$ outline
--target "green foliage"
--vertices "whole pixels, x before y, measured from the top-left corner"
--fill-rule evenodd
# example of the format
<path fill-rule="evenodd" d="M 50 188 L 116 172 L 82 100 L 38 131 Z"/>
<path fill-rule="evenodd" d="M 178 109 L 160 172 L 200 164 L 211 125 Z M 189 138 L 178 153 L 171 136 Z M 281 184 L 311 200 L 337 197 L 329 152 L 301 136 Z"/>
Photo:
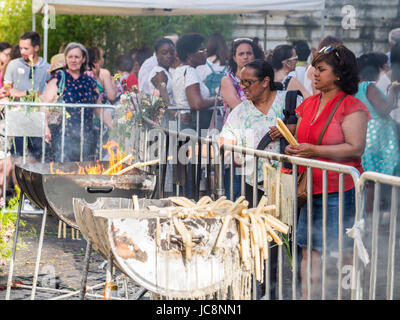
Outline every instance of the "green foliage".
<path fill-rule="evenodd" d="M 126 17 L 116 16 L 65 15 L 56 15 L 56 29 L 49 29 L 48 36 L 48 59 L 59 52 L 61 46 L 72 41 L 81 43 L 87 46 L 101 46 L 105 50 L 106 58 L 106 67 L 115 73 L 114 62 L 118 54 L 127 54 L 133 48 L 139 48 L 145 46 L 152 48 L 155 41 L 162 36 L 169 34 L 176 34 L 180 35 L 190 32 L 198 32 L 206 37 L 215 32 L 221 33 L 226 39 L 230 39 L 234 16 L 226 15 L 197 15 L 175 16 L 130 16 Z M 19 38 L 23 33 L 32 29 L 32 0 L 3 0 L 5 4 L 3 9 L 0 5 L 0 41 L 7 41 L 13 44 L 18 44 Z M 43 36 L 43 29 L 42 24 L 43 14 L 36 14 L 36 29 Z"/>
<path fill-rule="evenodd" d="M 11 243 L 10 239 L 15 231 L 15 225 L 17 217 L 17 213 L 16 213 L 18 206 L 20 195 L 20 189 L 16 186 L 15 188 L 16 192 L 16 196 L 9 200 L 6 210 L 3 210 L 3 208 L 0 208 L 0 218 L 1 216 L 0 223 L 0 266 L 5 262 L 2 260 L 8 258 L 11 254 Z M 20 223 L 23 227 L 24 223 L 21 221 Z"/>

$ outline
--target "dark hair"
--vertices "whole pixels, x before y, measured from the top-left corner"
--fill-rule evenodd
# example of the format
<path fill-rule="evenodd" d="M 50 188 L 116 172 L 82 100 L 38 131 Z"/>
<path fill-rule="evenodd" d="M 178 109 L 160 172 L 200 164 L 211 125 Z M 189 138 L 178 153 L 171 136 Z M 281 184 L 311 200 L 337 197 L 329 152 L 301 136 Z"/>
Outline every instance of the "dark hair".
<path fill-rule="evenodd" d="M 88 55 L 88 65 L 89 69 L 93 69 L 95 63 L 100 60 L 100 55 L 99 51 L 97 47 L 92 47 L 87 49 Z"/>
<path fill-rule="evenodd" d="M 295 49 L 298 56 L 298 60 L 301 61 L 307 61 L 308 58 L 311 52 L 311 51 L 307 42 L 303 40 L 295 40 L 297 41 L 293 41 L 293 46 Z"/>
<path fill-rule="evenodd" d="M 136 56 L 136 54 L 138 50 L 138 48 L 133 48 L 129 50 L 129 55 L 131 55 L 131 57 L 134 53 Z"/>
<path fill-rule="evenodd" d="M 397 42 L 392 46 L 390 56 L 391 61 L 392 77 L 392 81 L 400 81 L 400 42 Z"/>
<path fill-rule="evenodd" d="M 150 48 L 146 47 L 140 47 L 137 52 L 135 57 L 135 61 L 137 61 L 140 67 L 144 62 L 145 60 L 152 56 L 152 52 Z"/>
<path fill-rule="evenodd" d="M 280 70 L 283 66 L 282 62 L 287 59 L 289 59 L 292 55 L 292 51 L 294 47 L 290 45 L 285 44 L 283 45 L 279 45 L 275 47 L 272 53 L 271 61 L 272 67 L 276 70 Z"/>
<path fill-rule="evenodd" d="M 240 45 L 245 43 L 250 45 L 252 48 L 255 59 L 264 59 L 264 54 L 259 47 L 252 39 L 248 38 L 239 38 L 232 41 L 231 44 L 229 61 L 229 65 L 230 69 L 233 74 L 236 74 L 237 70 L 237 65 L 233 58 L 236 54 L 236 50 Z"/>
<path fill-rule="evenodd" d="M 41 37 L 40 36 L 37 32 L 33 31 L 31 31 L 24 33 L 20 38 L 20 40 L 25 40 L 30 39 L 31 41 L 32 46 L 40 46 L 41 41 Z"/>
<path fill-rule="evenodd" d="M 189 33 L 181 36 L 178 40 L 176 44 L 176 48 L 178 56 L 181 61 L 185 61 L 187 59 L 187 55 L 190 53 L 195 53 L 201 46 L 204 42 L 204 37 L 198 33 Z"/>
<path fill-rule="evenodd" d="M 343 41 L 339 38 L 334 36 L 328 35 L 326 36 L 320 40 L 317 51 L 321 50 L 324 46 L 325 47 L 333 45 L 343 45 Z"/>
<path fill-rule="evenodd" d="M 1 52 L 12 47 L 8 42 L 0 42 L 0 52 Z"/>
<path fill-rule="evenodd" d="M 270 79 L 270 83 L 269 87 L 271 91 L 275 91 L 276 87 L 274 81 L 274 71 L 271 65 L 266 61 L 262 59 L 256 59 L 245 64 L 244 67 L 252 68 L 255 72 L 255 76 L 260 80 L 262 80 L 266 78 L 264 77 L 269 77 Z"/>
<path fill-rule="evenodd" d="M 315 67 L 319 62 L 324 62 L 331 66 L 335 75 L 340 79 L 334 82 L 341 90 L 350 95 L 356 94 L 358 90 L 358 84 L 360 79 L 359 74 L 359 69 L 358 65 L 357 60 L 353 52 L 343 45 L 338 45 L 336 46 L 331 46 L 334 48 L 326 53 L 322 52 L 316 54 L 312 61 L 312 66 Z"/>
<path fill-rule="evenodd" d="M 116 60 L 116 64 L 117 70 L 119 70 L 125 72 L 131 72 L 132 69 L 134 65 L 134 61 L 130 55 L 119 55 Z"/>
<path fill-rule="evenodd" d="M 16 59 L 20 57 L 21 57 L 21 55 L 19 45 L 14 45 L 11 50 L 10 55 L 10 61 L 14 59 Z"/>
<path fill-rule="evenodd" d="M 379 75 L 381 67 L 383 68 L 388 59 L 384 53 L 376 52 L 372 52 L 365 54 L 361 55 L 357 60 L 359 66 L 360 72 L 360 76 L 361 80 L 370 81 L 376 81 Z"/>
<path fill-rule="evenodd" d="M 208 37 L 207 44 L 207 57 L 211 56 L 216 55 L 216 56 L 220 63 L 220 65 L 226 65 L 228 64 L 229 54 L 229 50 L 224 39 L 222 35 L 218 33 L 214 33 Z"/>
<path fill-rule="evenodd" d="M 155 43 L 154 47 L 154 51 L 157 52 L 162 45 L 166 44 L 171 45 L 174 49 L 175 47 L 175 46 L 172 40 L 171 40 L 167 38 L 160 38 L 162 39 L 158 39 Z"/>

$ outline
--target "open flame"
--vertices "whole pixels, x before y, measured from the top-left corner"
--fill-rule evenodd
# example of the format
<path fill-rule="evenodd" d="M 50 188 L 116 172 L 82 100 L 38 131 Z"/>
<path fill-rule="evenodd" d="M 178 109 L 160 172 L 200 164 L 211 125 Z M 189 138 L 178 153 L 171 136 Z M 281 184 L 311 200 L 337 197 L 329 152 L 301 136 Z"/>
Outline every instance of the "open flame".
<path fill-rule="evenodd" d="M 112 175 L 117 173 L 122 170 L 123 166 L 123 161 L 120 161 L 125 158 L 125 154 L 120 151 L 118 143 L 114 141 L 108 141 L 107 144 L 103 145 L 103 148 L 107 150 L 110 156 L 108 169 L 105 169 L 103 165 L 97 160 L 95 165 L 83 167 L 77 162 L 76 163 L 78 166 L 78 171 L 69 172 L 65 172 L 58 169 L 54 170 L 54 162 L 50 162 L 50 174 L 70 174 L 87 175 L 85 174 L 92 175 Z"/>

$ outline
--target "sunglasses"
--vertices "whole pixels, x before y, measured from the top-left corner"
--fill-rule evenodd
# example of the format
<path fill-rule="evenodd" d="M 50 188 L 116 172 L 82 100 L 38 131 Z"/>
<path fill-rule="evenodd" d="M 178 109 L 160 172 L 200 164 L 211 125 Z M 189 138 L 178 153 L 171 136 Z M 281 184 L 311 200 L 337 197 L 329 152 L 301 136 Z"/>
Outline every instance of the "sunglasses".
<path fill-rule="evenodd" d="M 254 80 L 248 79 L 250 80 L 240 80 L 239 84 L 241 85 L 239 86 L 245 87 L 249 87 L 251 86 L 256 82 L 262 81 L 260 79 Z"/>
<path fill-rule="evenodd" d="M 32 66 L 34 67 L 30 67 L 29 70 L 30 70 L 29 73 L 29 79 L 31 80 L 33 76 L 33 74 L 35 71 L 36 66 Z"/>
<path fill-rule="evenodd" d="M 320 49 L 318 53 L 327 54 L 334 51 L 336 56 L 337 56 L 339 60 L 341 60 L 339 55 L 335 47 L 331 46 L 326 46 L 321 49 Z"/>
<path fill-rule="evenodd" d="M 233 40 L 233 42 L 242 41 L 248 41 L 253 42 L 253 40 L 249 38 L 241 37 L 243 38 L 237 38 Z"/>

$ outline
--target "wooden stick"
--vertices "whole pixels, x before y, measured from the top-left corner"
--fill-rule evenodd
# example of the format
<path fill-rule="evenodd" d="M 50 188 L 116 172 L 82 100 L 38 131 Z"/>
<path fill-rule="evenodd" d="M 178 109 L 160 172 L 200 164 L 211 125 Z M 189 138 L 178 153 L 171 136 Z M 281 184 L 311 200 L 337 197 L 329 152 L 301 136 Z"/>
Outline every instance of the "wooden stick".
<path fill-rule="evenodd" d="M 115 175 L 120 175 L 129 171 L 135 168 L 143 167 L 144 166 L 148 166 L 152 165 L 157 164 L 160 162 L 160 159 L 154 159 L 156 160 L 152 160 L 144 162 L 139 162 L 135 163 L 132 165 L 125 168 L 114 174 Z M 171 156 L 166 160 L 172 160 L 172 156 Z"/>
<path fill-rule="evenodd" d="M 62 224 L 63 223 L 60 219 L 59 221 L 58 230 L 58 238 L 60 239 L 61 238 Z"/>
<path fill-rule="evenodd" d="M 130 154 L 128 155 L 113 165 L 104 172 L 103 175 L 109 174 L 114 168 L 129 160 L 132 160 L 130 159 L 134 158 L 133 154 Z"/>
<path fill-rule="evenodd" d="M 230 222 L 233 216 L 229 215 L 225 217 L 222 227 L 221 226 L 220 232 L 217 239 L 215 246 L 215 250 L 217 250 L 219 248 L 220 248 L 222 241 L 223 240 L 228 228 Z"/>
<path fill-rule="evenodd" d="M 277 118 L 277 127 L 280 132 L 285 139 L 292 145 L 299 145 L 299 144 L 290 131 L 283 122 L 280 118 Z"/>
<path fill-rule="evenodd" d="M 275 242 L 279 245 L 282 245 L 283 243 L 279 236 L 274 232 L 272 228 L 267 221 L 264 221 L 267 231 L 272 237 Z"/>
<path fill-rule="evenodd" d="M 139 204 L 138 197 L 137 195 L 133 195 L 132 197 L 133 201 L 133 209 L 135 210 L 139 210 Z"/>
<path fill-rule="evenodd" d="M 289 230 L 289 226 L 281 222 L 281 221 L 270 215 L 266 215 L 262 217 L 273 227 L 282 233 L 287 234 Z"/>
<path fill-rule="evenodd" d="M 161 218 L 157 217 L 156 222 L 156 243 L 157 247 L 161 247 L 161 240 L 160 238 L 161 234 L 161 230 L 160 219 Z"/>

